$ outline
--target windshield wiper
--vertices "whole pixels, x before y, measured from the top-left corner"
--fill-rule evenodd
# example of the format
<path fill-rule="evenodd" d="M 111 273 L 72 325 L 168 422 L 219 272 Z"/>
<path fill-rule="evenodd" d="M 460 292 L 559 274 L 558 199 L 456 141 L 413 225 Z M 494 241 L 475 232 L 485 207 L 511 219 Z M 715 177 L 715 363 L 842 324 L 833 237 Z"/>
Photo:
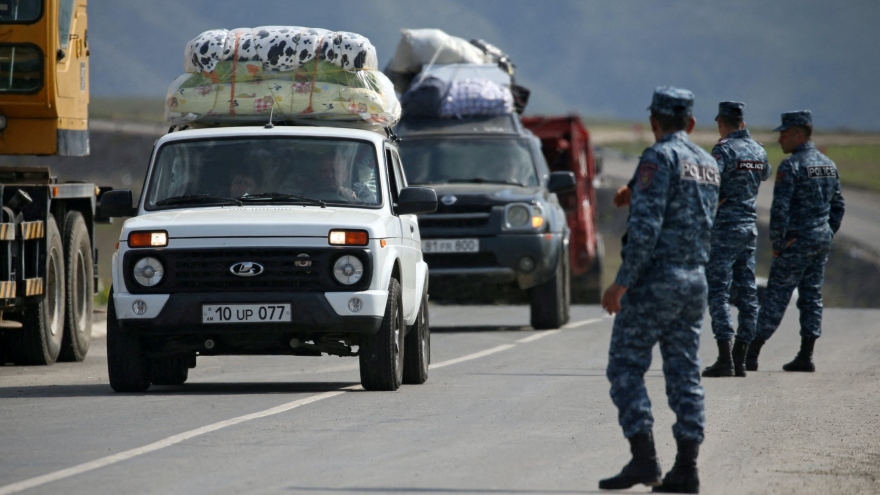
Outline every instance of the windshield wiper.
<path fill-rule="evenodd" d="M 239 196 L 238 200 L 244 202 L 265 202 L 269 203 L 278 202 L 286 202 L 305 203 L 326 208 L 326 204 L 323 200 L 310 198 L 300 195 L 273 192 L 250 195 Z"/>
<path fill-rule="evenodd" d="M 450 183 L 475 183 L 496 184 L 517 185 L 515 186 L 525 187 L 525 184 L 520 182 L 509 180 L 494 180 L 477 177 L 472 179 L 454 179 L 447 181 Z"/>
<path fill-rule="evenodd" d="M 237 199 L 227 197 L 208 194 L 191 194 L 166 198 L 155 203 L 156 206 L 193 204 L 227 204 L 241 206 L 242 202 Z"/>

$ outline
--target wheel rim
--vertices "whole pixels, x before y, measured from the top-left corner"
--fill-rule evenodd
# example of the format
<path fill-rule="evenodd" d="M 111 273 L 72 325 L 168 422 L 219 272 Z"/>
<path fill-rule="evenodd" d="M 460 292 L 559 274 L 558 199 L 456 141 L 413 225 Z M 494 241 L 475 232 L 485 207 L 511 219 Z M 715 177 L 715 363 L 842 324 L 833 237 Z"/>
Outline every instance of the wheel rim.
<path fill-rule="evenodd" d="M 395 376 L 399 374 L 401 370 L 401 335 L 402 337 L 401 330 L 399 308 L 394 308 L 393 320 L 393 337 L 394 335 L 393 354 Z"/>
<path fill-rule="evenodd" d="M 50 254 L 47 269 L 47 277 L 46 288 L 47 292 L 46 299 L 49 321 L 49 328 L 53 341 L 62 337 L 62 323 L 60 315 L 63 304 L 62 295 L 60 289 L 61 278 L 59 266 L 57 262 L 57 252 L 53 250 Z"/>
<path fill-rule="evenodd" d="M 77 262 L 76 267 L 71 276 L 74 277 L 73 282 L 71 286 L 76 289 L 76 293 L 72 295 L 74 303 L 72 306 L 77 310 L 76 330 L 81 333 L 84 333 L 88 318 L 88 302 L 87 298 L 89 294 L 88 281 L 86 270 L 86 264 L 82 252 L 77 252 Z"/>
<path fill-rule="evenodd" d="M 422 357 L 422 361 L 427 366 L 430 355 L 428 351 L 430 343 L 429 341 L 430 335 L 427 330 L 426 317 L 427 309 L 423 304 L 422 308 L 419 314 L 419 318 L 418 327 L 420 335 L 419 335 L 421 344 L 420 346 L 420 350 Z"/>

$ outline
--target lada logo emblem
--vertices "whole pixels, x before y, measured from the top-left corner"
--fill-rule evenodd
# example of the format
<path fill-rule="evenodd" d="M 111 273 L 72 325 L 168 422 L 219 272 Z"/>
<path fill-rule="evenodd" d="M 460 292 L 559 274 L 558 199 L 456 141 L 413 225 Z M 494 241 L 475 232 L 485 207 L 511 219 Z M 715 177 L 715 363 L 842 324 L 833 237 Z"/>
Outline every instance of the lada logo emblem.
<path fill-rule="evenodd" d="M 238 276 L 249 277 L 260 275 L 264 271 L 264 267 L 261 264 L 252 262 L 240 262 L 232 265 L 230 268 L 231 273 Z"/>
<path fill-rule="evenodd" d="M 440 200 L 443 204 L 448 206 L 453 204 L 457 201 L 457 197 L 453 195 L 445 195 Z"/>

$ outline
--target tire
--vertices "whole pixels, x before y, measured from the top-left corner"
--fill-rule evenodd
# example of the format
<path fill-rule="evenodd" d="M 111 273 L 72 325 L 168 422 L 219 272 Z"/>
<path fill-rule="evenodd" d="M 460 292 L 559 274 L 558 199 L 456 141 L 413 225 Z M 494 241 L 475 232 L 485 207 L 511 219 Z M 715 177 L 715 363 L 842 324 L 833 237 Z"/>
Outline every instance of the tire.
<path fill-rule="evenodd" d="M 572 303 L 581 304 L 599 304 L 603 293 L 602 282 L 602 278 L 604 262 L 604 243 L 601 235 L 597 235 L 597 241 L 596 256 L 590 269 L 585 273 L 572 279 Z"/>
<path fill-rule="evenodd" d="M 62 346 L 64 323 L 65 282 L 64 253 L 60 234 L 55 220 L 51 216 L 47 219 L 46 232 L 47 258 L 46 263 L 45 296 L 39 304 L 31 304 L 23 310 L 23 327 L 11 339 L 10 359 L 18 365 L 51 365 L 58 359 Z"/>
<path fill-rule="evenodd" d="M 423 296 L 416 322 L 411 327 L 405 338 L 404 353 L 403 384 L 423 384 L 428 380 L 430 357 L 430 332 L 427 291 Z"/>
<path fill-rule="evenodd" d="M 380 328 L 376 334 L 371 336 L 362 338 L 359 348 L 359 360 L 361 381 L 364 389 L 378 391 L 393 391 L 398 389 L 402 382 L 405 348 L 404 322 L 401 307 L 401 291 L 399 283 L 396 279 L 392 278 L 389 284 L 388 295 L 384 317 Z"/>
<path fill-rule="evenodd" d="M 66 273 L 66 284 L 65 323 L 63 339 L 59 361 L 83 361 L 89 349 L 91 339 L 94 285 L 94 264 L 89 233 L 82 215 L 78 212 L 69 212 L 66 218 L 64 232 L 65 239 L 64 246 Z"/>
<path fill-rule="evenodd" d="M 570 310 L 570 273 L 567 253 L 563 251 L 559 255 L 556 272 L 552 278 L 546 282 L 529 290 L 531 319 L 531 324 L 534 329 L 538 330 L 558 328 L 568 322 Z"/>
<path fill-rule="evenodd" d="M 112 389 L 117 392 L 144 392 L 151 386 L 150 377 L 140 338 L 135 334 L 125 331 L 121 326 L 116 315 L 112 289 L 111 289 L 107 312 L 107 354 L 109 379 Z"/>
<path fill-rule="evenodd" d="M 189 356 L 184 353 L 179 355 L 150 360 L 150 381 L 155 385 L 181 385 L 186 382 L 188 377 L 189 361 Z"/>

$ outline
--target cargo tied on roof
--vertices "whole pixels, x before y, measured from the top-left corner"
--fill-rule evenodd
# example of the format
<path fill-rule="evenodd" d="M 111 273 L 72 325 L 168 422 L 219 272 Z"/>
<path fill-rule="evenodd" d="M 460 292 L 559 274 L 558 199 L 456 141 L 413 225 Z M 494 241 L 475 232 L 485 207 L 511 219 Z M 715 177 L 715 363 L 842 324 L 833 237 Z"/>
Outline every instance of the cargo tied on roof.
<path fill-rule="evenodd" d="M 355 33 L 330 31 L 316 28 L 274 26 L 228 30 L 221 29 L 206 31 L 187 44 L 184 56 L 185 73 L 173 82 L 166 96 L 165 114 L 167 122 L 177 125 L 197 122 L 208 125 L 263 123 L 270 121 L 322 125 L 328 122 L 376 130 L 394 125 L 400 119 L 400 106 L 390 80 L 377 69 L 376 50 L 367 38 Z"/>

